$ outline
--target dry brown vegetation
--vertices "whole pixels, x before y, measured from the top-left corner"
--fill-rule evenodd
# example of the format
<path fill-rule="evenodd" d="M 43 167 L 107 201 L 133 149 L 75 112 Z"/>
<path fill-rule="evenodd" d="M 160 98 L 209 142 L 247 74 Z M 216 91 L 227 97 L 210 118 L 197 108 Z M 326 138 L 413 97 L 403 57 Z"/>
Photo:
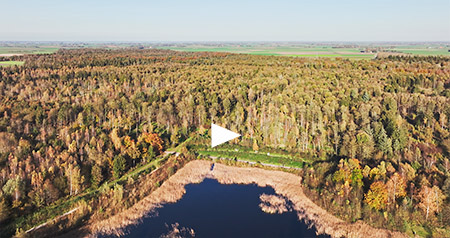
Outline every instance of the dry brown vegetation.
<path fill-rule="evenodd" d="M 195 237 L 195 232 L 192 228 L 182 227 L 179 226 L 179 223 L 175 223 L 170 226 L 170 229 L 168 233 L 161 236 L 160 238 L 182 238 Z M 168 225 L 167 227 L 169 228 Z"/>
<path fill-rule="evenodd" d="M 188 163 L 175 174 L 171 177 L 160 187 L 148 196 L 127 210 L 108 219 L 88 226 L 92 234 L 110 234 L 123 235 L 121 229 L 129 225 L 138 223 L 141 218 L 145 216 L 154 209 L 166 203 L 173 203 L 181 199 L 185 192 L 185 185 L 192 183 L 200 183 L 206 177 L 210 177 L 214 178 L 223 184 L 255 184 L 262 187 L 271 186 L 279 196 L 284 197 L 292 203 L 292 208 L 298 213 L 299 219 L 302 219 L 316 228 L 319 234 L 328 234 L 333 237 L 408 237 L 404 234 L 383 229 L 374 228 L 361 221 L 350 224 L 330 214 L 325 210 L 315 204 L 303 193 L 301 185 L 301 177 L 289 173 L 278 171 L 270 171 L 258 168 L 243 168 L 228 166 L 221 164 L 215 164 L 213 171 L 209 171 L 213 162 L 200 160 L 196 160 Z M 274 201 L 274 204 L 279 204 L 278 198 L 276 199 L 263 196 L 262 201 Z"/>
<path fill-rule="evenodd" d="M 280 196 L 274 195 L 265 194 L 261 194 L 260 197 L 261 202 L 259 206 L 262 210 L 263 211 L 267 213 L 274 214 L 276 213 L 281 214 L 285 212 L 290 211 L 290 209 L 286 200 L 286 199 Z"/>

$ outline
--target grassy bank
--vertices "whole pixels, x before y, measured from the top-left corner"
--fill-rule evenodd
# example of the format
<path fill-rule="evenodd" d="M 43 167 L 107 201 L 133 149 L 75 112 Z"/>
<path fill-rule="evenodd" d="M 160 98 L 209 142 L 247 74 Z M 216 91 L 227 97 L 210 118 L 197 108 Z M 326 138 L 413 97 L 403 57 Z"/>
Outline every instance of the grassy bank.
<path fill-rule="evenodd" d="M 216 151 L 198 150 L 197 153 L 204 156 L 220 158 L 237 159 L 243 161 L 259 163 L 290 167 L 301 168 L 304 166 L 304 161 L 299 161 L 288 158 L 276 156 L 260 154 L 261 153 L 254 153 L 234 151 Z"/>
<path fill-rule="evenodd" d="M 213 158 L 221 158 L 234 159 L 247 162 L 267 164 L 278 166 L 282 166 L 298 168 L 303 168 L 305 164 L 312 162 L 299 156 L 288 153 L 289 152 L 281 151 L 264 149 L 261 151 L 255 151 L 248 147 L 241 146 L 235 145 L 230 145 L 226 144 L 218 147 L 212 148 L 208 146 L 199 145 L 191 146 L 190 149 L 194 151 L 201 156 L 205 156 Z"/>

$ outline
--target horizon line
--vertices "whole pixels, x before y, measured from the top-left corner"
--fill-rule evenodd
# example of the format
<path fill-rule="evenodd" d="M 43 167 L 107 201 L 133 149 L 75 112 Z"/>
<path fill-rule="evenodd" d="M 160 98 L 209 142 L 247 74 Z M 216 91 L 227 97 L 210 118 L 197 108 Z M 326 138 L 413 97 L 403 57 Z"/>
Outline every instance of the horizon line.
<path fill-rule="evenodd" d="M 420 41 L 384 40 L 375 40 L 373 41 L 363 40 L 302 40 L 0 40 L 0 43 L 15 43 L 13 42 L 22 43 L 83 43 L 449 43 L 450 45 L 450 40 L 442 41 L 443 40 L 430 41 L 426 40 Z"/>

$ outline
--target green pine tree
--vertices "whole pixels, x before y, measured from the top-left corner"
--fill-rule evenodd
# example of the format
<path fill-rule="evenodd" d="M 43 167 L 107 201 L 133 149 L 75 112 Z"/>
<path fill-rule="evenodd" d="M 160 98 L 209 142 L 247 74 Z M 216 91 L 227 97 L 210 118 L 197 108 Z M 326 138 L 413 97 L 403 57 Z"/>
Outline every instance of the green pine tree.
<path fill-rule="evenodd" d="M 117 155 L 119 156 L 115 156 L 113 163 L 113 175 L 115 179 L 116 179 L 120 178 L 125 170 L 126 166 L 126 162 L 125 158 L 121 155 Z"/>

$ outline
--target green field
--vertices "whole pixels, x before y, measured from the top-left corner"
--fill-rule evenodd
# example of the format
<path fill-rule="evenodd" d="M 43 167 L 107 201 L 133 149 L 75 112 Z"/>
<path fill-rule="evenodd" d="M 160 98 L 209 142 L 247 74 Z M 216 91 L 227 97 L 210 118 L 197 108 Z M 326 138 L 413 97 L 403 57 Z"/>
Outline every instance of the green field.
<path fill-rule="evenodd" d="M 348 58 L 349 59 L 372 59 L 376 57 L 376 53 L 371 53 L 374 48 L 379 52 L 386 51 L 415 55 L 432 56 L 450 56 L 448 51 L 450 47 L 444 44 L 416 45 L 412 44 L 398 45 L 393 46 L 387 45 L 357 45 L 351 46 L 331 45 L 315 45 L 311 44 L 297 45 L 256 44 L 235 44 L 213 45 L 189 44 L 176 44 L 172 46 L 161 46 L 156 48 L 180 51 L 199 52 L 225 52 L 246 54 L 259 55 L 272 55 L 279 56 L 302 57 Z M 368 51 L 367 49 L 372 49 Z"/>
<path fill-rule="evenodd" d="M 443 55 L 446 56 L 450 56 L 450 53 L 447 48 L 428 48 L 424 47 L 422 48 L 394 48 L 393 50 L 397 52 L 403 53 L 416 55 L 433 56 Z"/>
<path fill-rule="evenodd" d="M 210 148 L 206 146 L 194 146 L 193 149 L 200 155 L 211 157 L 224 158 L 233 159 L 235 158 L 239 160 L 250 162 L 269 164 L 274 165 L 281 166 L 285 166 L 298 168 L 302 168 L 304 165 L 304 163 L 308 163 L 308 161 L 302 158 L 280 153 L 257 152 L 253 151 L 248 148 L 240 147 L 235 147 L 233 150 L 232 147 L 220 148 Z"/>
<path fill-rule="evenodd" d="M 376 56 L 372 54 L 307 54 L 297 55 L 293 54 L 291 55 L 286 55 L 284 56 L 301 57 L 317 57 L 336 58 L 340 58 L 359 59 L 372 59 Z"/>
<path fill-rule="evenodd" d="M 19 66 L 24 64 L 24 61 L 0 61 L 0 66 L 10 66 L 17 65 Z"/>
<path fill-rule="evenodd" d="M 193 45 L 187 46 L 168 46 L 156 47 L 162 49 L 167 49 L 179 51 L 200 52 L 225 52 L 246 54 L 259 55 L 291 56 L 296 57 L 317 57 L 336 58 L 340 57 L 344 58 L 361 59 L 369 59 L 374 58 L 375 54 L 373 53 L 361 53 L 362 49 L 356 48 L 335 48 L 331 46 L 307 46 L 309 45 L 301 46 L 270 46 L 248 45 L 235 45 L 223 46 Z"/>
<path fill-rule="evenodd" d="M 275 156 L 271 156 L 260 154 L 244 152 L 222 151 L 214 151 L 200 150 L 196 152 L 201 155 L 222 158 L 234 159 L 234 158 L 245 161 L 252 162 L 284 166 L 299 168 L 303 168 L 303 161 L 295 161 L 288 158 L 279 157 Z"/>
<path fill-rule="evenodd" d="M 0 55 L 3 54 L 48 54 L 56 52 L 59 48 L 60 47 L 52 46 L 34 46 L 30 47 L 14 46 L 0 46 Z"/>
<path fill-rule="evenodd" d="M 361 53 L 367 49 L 376 49 L 381 52 L 382 51 L 394 52 L 414 55 L 433 56 L 450 56 L 449 46 L 444 44 L 437 44 L 421 45 L 417 44 L 393 45 L 339 45 L 330 44 L 326 45 L 310 44 L 279 44 L 275 43 L 259 44 L 232 43 L 216 44 L 204 44 L 188 43 L 184 44 L 183 43 L 170 45 L 153 44 L 142 44 L 145 46 L 151 46 L 151 48 L 166 49 L 189 52 L 225 52 L 242 54 L 263 55 L 316 58 L 322 57 L 329 58 L 368 59 L 372 59 L 376 57 L 376 53 L 370 51 Z M 136 47 L 136 44 L 92 44 L 81 43 L 73 45 L 51 45 L 47 44 L 25 45 L 4 45 L 0 46 L 0 55 L 21 54 L 48 54 L 53 53 L 62 47 L 67 48 L 107 48 L 112 49 L 132 47 Z"/>

